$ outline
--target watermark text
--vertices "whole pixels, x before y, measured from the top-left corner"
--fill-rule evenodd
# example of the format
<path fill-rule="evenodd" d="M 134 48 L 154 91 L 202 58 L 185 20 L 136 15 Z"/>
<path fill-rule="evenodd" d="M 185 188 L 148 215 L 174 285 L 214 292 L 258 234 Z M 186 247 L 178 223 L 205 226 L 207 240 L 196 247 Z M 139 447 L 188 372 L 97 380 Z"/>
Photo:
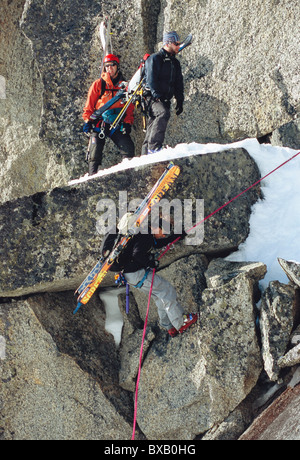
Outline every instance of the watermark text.
<path fill-rule="evenodd" d="M 204 199 L 174 199 L 170 201 L 167 199 L 163 199 L 151 208 L 151 212 L 147 215 L 138 230 L 139 233 L 144 234 L 163 235 L 168 236 L 172 233 L 180 235 L 187 233 L 185 240 L 185 245 L 201 245 L 204 239 L 204 223 L 202 222 L 204 217 Z M 102 199 L 97 204 L 96 211 L 101 215 L 97 220 L 96 227 L 98 234 L 105 235 L 109 232 L 116 233 L 119 220 L 128 212 L 135 212 L 137 208 L 141 203 L 142 199 L 135 199 L 128 202 L 128 195 L 126 191 L 121 191 L 119 194 L 119 200 L 117 205 L 113 199 Z"/>

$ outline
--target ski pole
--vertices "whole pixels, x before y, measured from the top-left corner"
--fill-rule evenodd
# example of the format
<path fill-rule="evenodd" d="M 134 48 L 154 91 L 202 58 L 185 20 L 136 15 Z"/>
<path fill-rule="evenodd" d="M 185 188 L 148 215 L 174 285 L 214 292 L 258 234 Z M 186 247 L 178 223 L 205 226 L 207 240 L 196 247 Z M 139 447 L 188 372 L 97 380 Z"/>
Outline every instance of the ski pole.
<path fill-rule="evenodd" d="M 128 283 L 126 285 L 126 312 L 127 316 L 129 314 L 130 300 L 130 287 Z"/>

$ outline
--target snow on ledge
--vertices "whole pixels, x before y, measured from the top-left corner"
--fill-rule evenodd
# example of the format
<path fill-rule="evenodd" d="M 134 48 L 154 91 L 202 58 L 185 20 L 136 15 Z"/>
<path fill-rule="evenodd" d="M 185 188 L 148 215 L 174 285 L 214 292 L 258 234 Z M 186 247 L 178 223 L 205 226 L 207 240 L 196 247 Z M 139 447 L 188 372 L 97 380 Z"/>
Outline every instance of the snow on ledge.
<path fill-rule="evenodd" d="M 181 158 L 219 152 L 230 149 L 235 148 L 255 149 L 260 145 L 256 139 L 246 139 L 248 140 L 227 144 L 216 144 L 212 143 L 206 144 L 199 144 L 195 143 L 187 144 L 179 144 L 174 148 L 167 147 L 161 151 L 154 154 L 135 157 L 132 159 L 125 159 L 120 163 L 107 169 L 99 171 L 98 173 L 92 176 L 85 175 L 81 178 L 70 181 L 68 185 L 75 185 L 96 179 L 122 171 L 134 168 L 157 163 L 175 160 Z"/>

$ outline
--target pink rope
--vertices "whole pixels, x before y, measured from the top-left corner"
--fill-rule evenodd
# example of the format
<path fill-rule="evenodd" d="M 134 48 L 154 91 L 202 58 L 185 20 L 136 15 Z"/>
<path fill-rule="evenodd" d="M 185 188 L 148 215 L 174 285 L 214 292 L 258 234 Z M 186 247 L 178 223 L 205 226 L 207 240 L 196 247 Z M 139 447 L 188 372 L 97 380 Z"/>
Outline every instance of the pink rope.
<path fill-rule="evenodd" d="M 138 397 L 138 391 L 140 379 L 142 363 L 143 349 L 144 342 L 145 338 L 148 319 L 150 304 L 152 293 L 155 274 L 155 268 L 153 271 L 151 287 L 149 293 L 148 304 L 145 322 L 141 348 L 140 353 L 139 369 L 138 374 L 136 388 L 135 400 L 134 417 L 134 424 L 133 429 L 132 440 L 136 439 L 135 438 L 136 424 L 137 415 Z M 233 198 L 213 212 L 207 216 L 198 223 L 188 230 L 187 233 L 191 232 L 195 228 L 203 223 L 209 219 L 214 215 L 230 204 L 238 198 L 260 183 L 272 174 L 292 160 L 298 156 L 300 153 L 299 151 L 298 153 L 277 167 L 262 178 L 253 184 Z M 179 241 L 182 237 L 178 237 L 171 243 L 167 246 L 165 250 L 158 259 L 159 260 L 169 251 L 171 247 Z"/>
<path fill-rule="evenodd" d="M 149 293 L 148 303 L 145 321 L 144 326 L 142 341 L 141 349 L 140 350 L 139 367 L 136 386 L 135 400 L 134 415 L 133 432 L 132 436 L 132 440 L 136 439 L 135 438 L 136 424 L 137 417 L 138 397 L 138 392 L 141 373 L 142 362 L 143 356 L 143 349 L 147 326 L 151 299 L 153 288 L 155 273 L 156 269 L 153 269 L 153 271 L 151 285 Z"/>

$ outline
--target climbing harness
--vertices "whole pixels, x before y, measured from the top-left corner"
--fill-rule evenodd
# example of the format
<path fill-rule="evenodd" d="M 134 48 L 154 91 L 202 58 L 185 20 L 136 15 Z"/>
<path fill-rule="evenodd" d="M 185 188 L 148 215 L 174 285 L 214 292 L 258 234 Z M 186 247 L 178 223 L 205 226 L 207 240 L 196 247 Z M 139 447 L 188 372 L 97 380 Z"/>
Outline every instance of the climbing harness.
<path fill-rule="evenodd" d="M 151 269 L 150 268 L 146 270 L 145 274 L 138 284 L 132 287 L 138 288 L 138 289 L 142 288 L 143 285 L 148 276 L 149 272 L 150 274 Z"/>
<path fill-rule="evenodd" d="M 130 286 L 125 277 L 123 272 L 122 272 L 115 274 L 115 284 L 119 287 L 126 287 L 126 313 L 129 314 L 130 300 Z M 145 271 L 145 273 L 143 277 L 138 284 L 133 286 L 133 287 L 138 289 L 142 288 L 143 285 L 149 274 L 151 270 L 150 268 Z"/>

